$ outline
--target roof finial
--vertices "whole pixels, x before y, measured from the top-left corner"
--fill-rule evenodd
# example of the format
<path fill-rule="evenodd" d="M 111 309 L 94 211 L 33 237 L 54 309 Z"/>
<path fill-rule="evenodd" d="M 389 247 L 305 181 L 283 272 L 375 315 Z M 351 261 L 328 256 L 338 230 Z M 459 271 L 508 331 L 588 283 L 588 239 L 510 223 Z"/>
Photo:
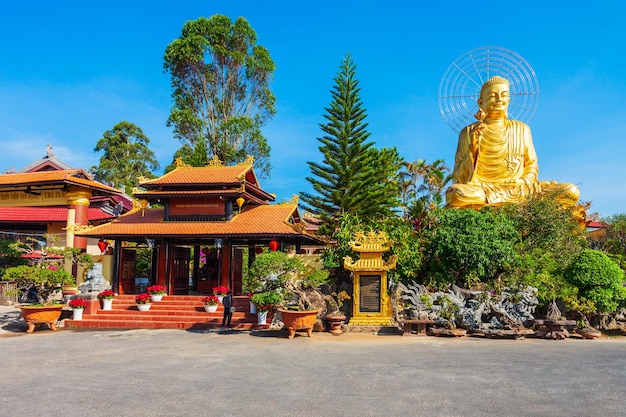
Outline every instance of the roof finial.
<path fill-rule="evenodd" d="M 56 156 L 55 154 L 52 150 L 52 146 L 51 144 L 47 144 L 46 152 L 48 157 L 52 157 L 56 158 Z"/>
<path fill-rule="evenodd" d="M 212 167 L 220 167 L 224 165 L 217 155 L 213 155 L 213 156 L 209 162 L 208 161 L 207 166 Z"/>

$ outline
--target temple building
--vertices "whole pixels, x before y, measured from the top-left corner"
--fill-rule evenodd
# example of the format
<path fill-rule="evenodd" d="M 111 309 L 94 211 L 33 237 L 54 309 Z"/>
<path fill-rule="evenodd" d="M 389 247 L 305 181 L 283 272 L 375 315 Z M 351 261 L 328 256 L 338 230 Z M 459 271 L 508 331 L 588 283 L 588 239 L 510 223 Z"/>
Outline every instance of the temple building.
<path fill-rule="evenodd" d="M 57 158 L 49 144 L 45 156 L 19 170 L 10 169 L 4 174 L 0 174 L 0 239 L 25 241 L 27 237 L 32 237 L 39 243 L 35 249 L 42 249 L 49 245 L 84 249 L 89 253 L 96 255 L 101 253 L 98 247 L 98 239 L 74 236 L 80 228 L 107 222 L 132 209 L 132 200 L 121 191 L 97 181 L 86 171 L 70 167 Z"/>
<path fill-rule="evenodd" d="M 214 286 L 223 285 L 231 289 L 235 295 L 241 295 L 243 270 L 262 250 L 292 249 L 297 252 L 305 245 L 322 245 L 307 229 L 298 209 L 297 197 L 288 203 L 270 204 L 276 198 L 261 188 L 254 172 L 252 158 L 236 166 L 226 166 L 215 157 L 206 167 L 193 167 L 178 161 L 174 170 L 157 179 L 140 179 L 139 187 L 132 192 L 136 199 L 134 209 L 108 223 L 76 232 L 79 236 L 92 239 L 105 239 L 114 246 L 113 289 L 121 294 L 132 294 L 138 291 L 135 273 L 136 247 L 152 247 L 152 266 L 148 283 L 165 286 L 168 294 L 209 293 Z"/>

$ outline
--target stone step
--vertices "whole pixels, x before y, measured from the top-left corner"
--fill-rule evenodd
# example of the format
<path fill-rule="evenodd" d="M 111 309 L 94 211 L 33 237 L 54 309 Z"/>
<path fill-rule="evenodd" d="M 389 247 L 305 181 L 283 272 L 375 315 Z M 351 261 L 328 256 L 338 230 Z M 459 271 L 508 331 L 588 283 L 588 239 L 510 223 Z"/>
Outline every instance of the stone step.
<path fill-rule="evenodd" d="M 221 327 L 221 318 L 218 320 L 213 320 L 205 322 L 173 321 L 161 321 L 139 320 L 128 321 L 106 320 L 94 320 L 84 319 L 80 321 L 66 320 L 65 326 L 69 328 L 98 329 L 194 329 L 203 330 L 216 329 Z M 247 330 L 268 328 L 268 325 L 260 326 L 255 323 L 237 322 L 233 320 L 231 327 L 237 330 Z"/>
<path fill-rule="evenodd" d="M 112 310 L 99 310 L 94 314 L 83 314 L 83 320 L 77 321 L 69 319 L 64 325 L 71 328 L 118 329 L 209 329 L 221 327 L 223 314 L 223 305 L 219 303 L 217 312 L 210 313 L 205 311 L 202 301 L 203 296 L 165 296 L 162 301 L 151 303 L 151 309 L 143 313 L 137 309 L 134 295 L 117 295 L 112 304 Z M 258 326 L 256 314 L 249 314 L 249 299 L 245 297 L 233 297 L 233 303 L 237 310 L 232 317 L 231 324 L 232 328 L 244 330 L 249 329 L 267 328 L 267 326 Z"/>

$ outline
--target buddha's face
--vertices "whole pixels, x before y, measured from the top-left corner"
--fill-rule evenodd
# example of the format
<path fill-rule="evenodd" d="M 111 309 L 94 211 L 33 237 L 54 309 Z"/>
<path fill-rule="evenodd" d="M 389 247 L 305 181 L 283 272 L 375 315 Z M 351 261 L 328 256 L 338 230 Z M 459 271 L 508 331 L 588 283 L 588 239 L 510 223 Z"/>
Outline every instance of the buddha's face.
<path fill-rule="evenodd" d="M 506 112 L 510 101 L 510 96 L 509 87 L 507 84 L 499 83 L 485 87 L 478 101 L 478 104 L 483 111 L 488 115 L 494 112 Z"/>

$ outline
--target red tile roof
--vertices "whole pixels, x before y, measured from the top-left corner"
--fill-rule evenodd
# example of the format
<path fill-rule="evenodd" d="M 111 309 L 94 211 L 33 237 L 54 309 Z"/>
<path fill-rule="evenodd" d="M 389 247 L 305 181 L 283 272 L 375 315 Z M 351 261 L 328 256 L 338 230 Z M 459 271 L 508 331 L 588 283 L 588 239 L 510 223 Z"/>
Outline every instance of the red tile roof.
<path fill-rule="evenodd" d="M 0 207 L 0 222 L 9 223 L 31 223 L 66 222 L 68 209 L 67 207 Z M 89 221 L 101 221 L 113 219 L 115 217 L 97 208 L 88 208 L 88 217 Z"/>
<path fill-rule="evenodd" d="M 247 173 L 252 169 L 250 165 L 238 165 L 236 166 L 215 166 L 193 167 L 179 167 L 158 178 L 143 181 L 138 185 L 148 188 L 154 188 L 154 186 L 165 185 L 171 186 L 176 185 L 211 184 L 238 184 L 244 181 Z"/>
<path fill-rule="evenodd" d="M 153 197 L 168 197 L 172 196 L 176 197 L 191 196 L 198 197 L 196 196 L 213 195 L 218 195 L 237 194 L 241 193 L 240 188 L 231 188 L 227 189 L 198 190 L 157 190 L 139 191 L 134 193 L 134 198 Z"/>
<path fill-rule="evenodd" d="M 0 186 L 5 188 L 10 187 L 47 186 L 59 184 L 70 185 L 74 185 L 100 191 L 106 192 L 112 194 L 122 194 L 121 191 L 96 181 L 91 180 L 85 171 L 76 169 L 70 170 L 48 171 L 8 174 L 0 174 Z"/>
<path fill-rule="evenodd" d="M 289 219 L 294 216 L 298 216 L 297 205 L 293 204 L 282 204 L 280 205 L 264 205 L 245 207 L 240 215 L 235 215 L 231 221 L 213 222 L 189 221 L 163 221 L 164 213 L 163 209 L 152 209 L 138 210 L 124 215 L 109 223 L 76 233 L 77 235 L 110 238 L 143 239 L 147 237 L 176 237 L 211 238 L 227 236 L 233 237 L 302 237 L 309 240 L 316 241 L 313 236 L 300 231 L 289 223 Z"/>
<path fill-rule="evenodd" d="M 587 227 L 594 228 L 605 228 L 606 226 L 606 224 L 601 222 L 595 221 L 588 221 L 586 224 Z"/>

